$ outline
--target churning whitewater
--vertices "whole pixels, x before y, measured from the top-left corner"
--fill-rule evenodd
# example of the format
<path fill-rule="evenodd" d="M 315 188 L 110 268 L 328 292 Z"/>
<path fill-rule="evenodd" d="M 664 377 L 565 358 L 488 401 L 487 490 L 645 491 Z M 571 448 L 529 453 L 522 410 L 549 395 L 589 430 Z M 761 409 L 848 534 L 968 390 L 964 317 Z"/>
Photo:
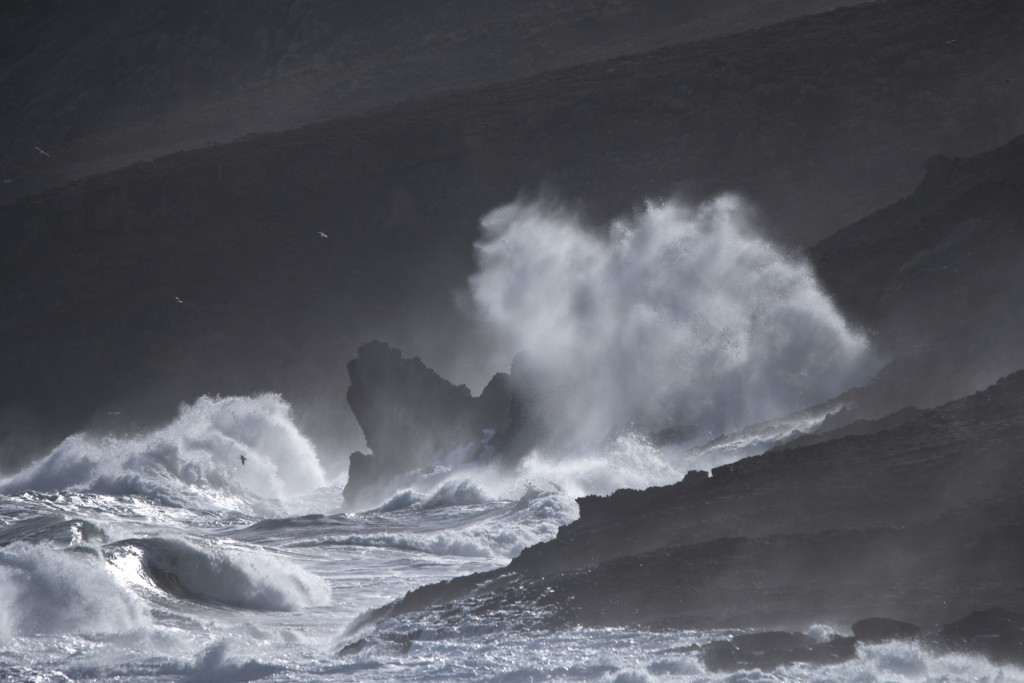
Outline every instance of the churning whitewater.
<path fill-rule="evenodd" d="M 487 215 L 478 249 L 480 268 L 468 284 L 475 311 L 491 332 L 496 369 L 506 369 L 514 353 L 541 370 L 536 390 L 549 439 L 510 468 L 443 458 L 446 464 L 404 476 L 383 505 L 369 510 L 347 510 L 341 493 L 346 478 L 328 479 L 313 445 L 296 426 L 289 405 L 280 396 L 200 397 L 159 430 L 133 436 L 75 434 L 28 468 L 0 481 L 0 678 L 7 680 L 58 681 L 336 681 L 341 680 L 874 681 L 1012 680 L 1016 674 L 975 657 L 933 655 L 908 642 L 864 647 L 853 661 L 831 667 L 789 666 L 772 673 L 713 674 L 679 646 L 710 641 L 717 633 L 576 628 L 538 631 L 542 614 L 467 612 L 457 626 L 424 612 L 361 627 L 359 617 L 421 585 L 504 565 L 525 547 L 547 540 L 578 515 L 576 496 L 675 482 L 692 469 L 704 469 L 766 449 L 796 429 L 811 429 L 826 416 L 824 409 L 796 413 L 865 379 L 879 366 L 865 338 L 850 330 L 818 287 L 809 268 L 755 236 L 740 200 L 729 196 L 698 207 L 655 205 L 604 233 L 585 229 L 563 211 L 540 205 L 513 204 Z M 661 447 L 651 433 L 681 424 L 698 438 Z M 825 640 L 835 627 L 809 624 L 809 635 Z"/>

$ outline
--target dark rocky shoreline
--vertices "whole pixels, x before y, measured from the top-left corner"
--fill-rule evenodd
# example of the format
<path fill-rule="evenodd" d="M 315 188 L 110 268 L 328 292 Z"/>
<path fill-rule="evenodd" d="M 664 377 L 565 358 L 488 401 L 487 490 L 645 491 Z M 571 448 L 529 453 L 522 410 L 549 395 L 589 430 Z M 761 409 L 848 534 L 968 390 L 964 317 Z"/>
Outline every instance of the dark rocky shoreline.
<path fill-rule="evenodd" d="M 897 641 L 917 642 L 936 653 L 957 652 L 985 655 L 997 663 L 1024 666 L 1024 615 L 997 608 L 974 611 L 962 619 L 943 626 L 933 633 L 923 634 L 920 628 L 914 624 L 881 617 L 869 617 L 851 625 L 852 636 L 835 636 L 821 643 L 804 634 L 779 631 L 742 633 L 704 645 L 679 648 L 675 652 L 699 652 L 709 671 L 731 671 L 755 669 L 770 670 L 790 664 L 807 663 L 824 665 L 841 663 L 856 657 L 858 646 L 871 645 Z"/>
<path fill-rule="evenodd" d="M 918 623 L 929 630 L 992 604 L 1024 612 L 1024 580 L 1018 570 L 1024 560 L 1024 457 L 1024 372 L 1019 372 L 972 396 L 923 412 L 894 428 L 880 422 L 881 430 L 774 451 L 698 474 L 672 486 L 580 499 L 580 520 L 561 529 L 556 539 L 527 549 L 505 568 L 414 590 L 402 600 L 368 616 L 369 621 L 411 611 L 443 609 L 470 595 L 498 610 L 530 605 L 545 611 L 549 625 L 632 625 L 681 628 L 801 628 L 811 623 L 848 622 L 879 614 Z"/>

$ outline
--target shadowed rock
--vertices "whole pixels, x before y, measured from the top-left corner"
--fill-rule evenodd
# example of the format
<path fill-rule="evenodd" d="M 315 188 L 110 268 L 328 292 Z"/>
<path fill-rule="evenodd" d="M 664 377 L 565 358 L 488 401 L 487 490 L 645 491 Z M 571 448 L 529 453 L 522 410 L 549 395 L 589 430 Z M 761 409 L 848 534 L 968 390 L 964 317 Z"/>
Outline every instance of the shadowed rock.
<path fill-rule="evenodd" d="M 856 621 L 852 626 L 853 633 L 858 640 L 865 642 L 882 642 L 892 640 L 905 640 L 917 638 L 921 635 L 921 629 L 917 625 L 897 620 L 881 617 L 872 617 Z"/>
<path fill-rule="evenodd" d="M 996 661 L 1024 665 L 1024 615 L 996 607 L 985 610 L 976 611 L 961 620 L 944 626 L 939 633 L 938 642 L 952 649 L 984 654 Z"/>
<path fill-rule="evenodd" d="M 396 476 L 441 464 L 463 462 L 475 459 L 480 455 L 488 438 L 508 425 L 509 397 L 507 375 L 497 374 L 478 397 L 473 397 L 466 385 L 455 386 L 424 365 L 420 358 L 404 358 L 399 351 L 382 342 L 374 341 L 360 347 L 357 357 L 347 365 L 351 384 L 347 394 L 348 402 L 362 430 L 372 454 L 354 453 L 350 456 L 349 477 L 344 493 L 347 505 L 366 506 L 387 491 L 387 484 Z"/>
<path fill-rule="evenodd" d="M 705 665 L 709 670 L 718 672 L 751 669 L 771 670 L 781 666 L 797 663 L 832 664 L 849 660 L 856 656 L 856 638 L 836 637 L 824 643 L 818 643 L 806 634 L 775 631 L 750 633 L 733 636 L 731 640 L 713 642 L 701 648 L 701 654 Z"/>

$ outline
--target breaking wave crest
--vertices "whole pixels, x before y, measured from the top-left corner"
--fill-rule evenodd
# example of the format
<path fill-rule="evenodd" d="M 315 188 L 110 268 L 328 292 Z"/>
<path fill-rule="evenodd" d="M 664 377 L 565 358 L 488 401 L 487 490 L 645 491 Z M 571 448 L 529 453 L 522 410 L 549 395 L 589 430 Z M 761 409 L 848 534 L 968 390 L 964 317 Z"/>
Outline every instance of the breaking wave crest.
<path fill-rule="evenodd" d="M 332 593 L 325 580 L 278 556 L 262 550 L 244 550 L 172 538 L 128 539 L 113 545 L 108 551 L 115 563 L 124 567 L 124 558 L 133 558 L 138 561 L 137 570 L 158 588 L 177 597 L 201 603 L 264 611 L 293 611 L 307 607 L 327 604 Z"/>
<path fill-rule="evenodd" d="M 280 502 L 308 493 L 325 485 L 325 478 L 313 447 L 292 422 L 289 405 L 278 395 L 268 394 L 253 397 L 199 398 L 194 404 L 182 406 L 176 419 L 164 428 L 135 437 L 93 437 L 82 433 L 71 436 L 55 448 L 49 455 L 20 473 L 0 481 L 0 494 L 24 491 L 80 491 L 115 496 L 140 496 L 152 498 L 170 506 L 245 507 L 253 497 Z"/>
<path fill-rule="evenodd" d="M 0 606 L 0 643 L 18 636 L 46 634 L 111 634 L 143 628 L 150 623 L 149 613 L 139 600 L 108 572 L 98 552 L 60 550 L 51 546 L 16 543 L 0 549 Z"/>

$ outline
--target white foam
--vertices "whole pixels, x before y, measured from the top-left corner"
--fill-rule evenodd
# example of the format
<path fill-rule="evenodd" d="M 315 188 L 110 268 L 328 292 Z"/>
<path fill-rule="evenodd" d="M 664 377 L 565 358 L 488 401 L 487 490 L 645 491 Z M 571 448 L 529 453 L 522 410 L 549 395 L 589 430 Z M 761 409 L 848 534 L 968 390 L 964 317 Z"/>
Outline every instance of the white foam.
<path fill-rule="evenodd" d="M 519 464 L 516 470 L 519 477 L 532 482 L 550 483 L 574 498 L 589 495 L 606 495 L 623 488 L 642 490 L 651 486 L 665 485 L 678 481 L 686 473 L 677 454 L 654 446 L 648 439 L 638 433 L 623 433 L 602 447 L 584 447 L 559 451 L 537 450 L 530 453 Z"/>
<path fill-rule="evenodd" d="M 632 428 L 647 432 L 681 425 L 694 427 L 706 437 L 779 416 L 829 398 L 869 377 L 878 365 L 865 337 L 852 331 L 818 285 L 810 266 L 757 236 L 744 203 L 735 196 L 722 196 L 695 208 L 675 202 L 649 205 L 630 220 L 620 221 L 605 231 L 587 230 L 575 216 L 549 204 L 517 202 L 491 212 L 482 221 L 482 239 L 476 244 L 479 269 L 468 282 L 475 311 L 497 341 L 494 366 L 507 369 L 513 355 L 522 351 L 530 368 L 534 416 L 543 422 L 550 446 L 599 444 L 615 431 Z"/>
<path fill-rule="evenodd" d="M 0 481 L 0 492 L 39 491 L 85 491 L 116 496 L 135 495 L 155 498 L 166 504 L 183 506 L 246 507 L 254 496 L 284 502 L 324 486 L 325 478 L 312 445 L 292 422 L 290 408 L 278 395 L 266 394 L 254 397 L 200 398 L 192 405 L 183 405 L 176 419 L 164 428 L 134 438 L 94 437 L 82 433 L 68 438 L 46 457 L 22 472 Z"/>
<path fill-rule="evenodd" d="M 329 604 L 332 590 L 326 581 L 280 556 L 263 550 L 250 549 L 171 538 L 152 538 L 121 542 L 120 547 L 140 550 L 142 567 L 157 585 L 171 585 L 188 597 L 211 603 L 256 610 L 289 611 Z"/>
<path fill-rule="evenodd" d="M 132 593 L 116 581 L 97 554 L 62 550 L 45 545 L 15 543 L 0 549 L 0 642 L 14 637 L 47 634 L 112 634 L 140 629 L 151 623 L 148 612 Z"/>
<path fill-rule="evenodd" d="M 201 652 L 190 662 L 171 662 L 163 665 L 155 672 L 162 675 L 173 675 L 176 679 L 191 683 L 239 683 L 268 678 L 281 671 L 285 668 L 276 664 L 269 664 L 236 652 L 237 648 L 227 640 L 218 640 Z"/>
<path fill-rule="evenodd" d="M 419 526 L 388 530 L 377 530 L 307 539 L 293 543 L 290 547 L 363 546 L 398 549 L 436 555 L 507 560 L 518 555 L 525 547 L 554 538 L 559 527 L 578 518 L 578 507 L 574 499 L 561 491 L 519 487 L 521 495 L 516 501 L 494 501 L 478 515 L 472 513 L 476 506 L 458 504 L 447 498 L 454 491 L 474 491 L 473 499 L 486 497 L 478 483 L 463 481 L 452 481 L 445 484 L 432 496 L 415 493 L 420 503 L 406 507 L 392 507 L 391 503 L 377 509 L 374 514 L 401 513 L 399 517 L 386 517 L 386 526 L 400 527 L 406 519 L 415 520 Z M 391 500 L 406 500 L 415 494 L 404 491 Z M 439 497 L 447 499 L 449 510 L 436 504 Z M 434 517 L 427 519 L 423 515 L 433 513 Z"/>

